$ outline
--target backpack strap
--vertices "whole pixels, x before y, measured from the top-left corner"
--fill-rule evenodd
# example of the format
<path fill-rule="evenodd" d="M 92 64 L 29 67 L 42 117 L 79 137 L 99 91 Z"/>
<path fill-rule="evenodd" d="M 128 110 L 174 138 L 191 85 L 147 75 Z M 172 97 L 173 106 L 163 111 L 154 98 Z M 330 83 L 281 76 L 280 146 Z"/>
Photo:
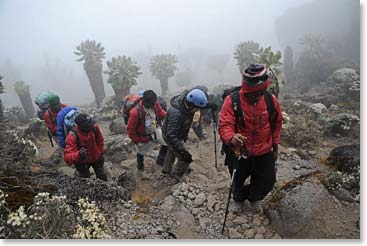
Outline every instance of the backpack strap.
<path fill-rule="evenodd" d="M 76 138 L 78 149 L 80 149 L 80 143 L 79 136 L 76 131 L 75 128 L 72 128 L 69 133 L 71 132 Z M 93 135 L 94 133 L 96 144 L 98 139 L 97 131 L 95 127 L 93 127 Z"/>
<path fill-rule="evenodd" d="M 235 116 L 235 124 L 236 132 L 238 132 L 238 124 L 240 123 L 241 128 L 245 128 L 244 113 L 242 110 L 240 102 L 240 95 L 239 91 L 235 91 L 230 94 L 232 99 L 232 106 Z"/>
<path fill-rule="evenodd" d="M 276 126 L 276 121 L 278 117 L 278 113 L 276 109 L 275 108 L 272 94 L 268 91 L 266 91 L 264 95 L 267 106 L 267 111 L 268 111 L 270 127 L 273 132 Z"/>

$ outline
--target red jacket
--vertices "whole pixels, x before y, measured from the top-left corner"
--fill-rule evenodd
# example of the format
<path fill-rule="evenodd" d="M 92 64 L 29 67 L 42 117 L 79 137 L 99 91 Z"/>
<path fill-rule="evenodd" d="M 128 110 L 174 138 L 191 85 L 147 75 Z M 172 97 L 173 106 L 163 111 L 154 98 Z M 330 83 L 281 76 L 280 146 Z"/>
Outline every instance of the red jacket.
<path fill-rule="evenodd" d="M 280 140 L 280 134 L 282 123 L 282 115 L 279 103 L 275 96 L 273 95 L 274 108 L 278 111 L 278 116 L 276 120 L 276 126 L 273 132 L 271 132 L 266 102 L 263 95 L 258 102 L 254 105 L 249 104 L 243 95 L 244 93 L 243 87 L 240 91 L 240 99 L 241 107 L 244 112 L 245 130 L 238 124 L 239 133 L 247 138 L 246 144 L 249 156 L 259 156 L 267 153 L 271 151 L 273 145 L 279 144 Z M 232 100 L 230 96 L 227 96 L 224 101 L 220 114 L 219 125 L 219 134 L 224 144 L 229 145 L 231 140 L 235 133 L 235 117 L 232 105 Z"/>
<path fill-rule="evenodd" d="M 56 120 L 57 116 L 57 115 L 61 110 L 62 109 L 68 105 L 62 104 L 61 105 L 60 110 L 56 112 L 50 108 L 44 112 L 44 119 L 48 128 L 52 134 L 56 136 L 57 126 Z"/>
<path fill-rule="evenodd" d="M 129 117 L 127 131 L 128 129 L 128 135 L 130 138 L 135 144 L 140 143 L 146 143 L 149 141 L 148 136 L 145 135 L 145 116 L 146 114 L 143 106 L 142 105 L 142 101 L 139 102 L 139 107 L 141 111 L 141 116 L 140 125 L 138 125 L 138 119 L 139 115 L 138 110 L 136 107 L 132 108 L 129 113 Z M 157 118 L 161 119 L 161 120 L 165 118 L 167 113 L 163 110 L 158 101 L 157 101 L 155 105 L 155 113 Z"/>
<path fill-rule="evenodd" d="M 94 126 L 95 130 L 88 133 L 81 132 L 77 126 L 75 129 L 79 137 L 79 144 L 77 143 L 77 139 L 75 135 L 71 132 L 67 135 L 66 140 L 66 146 L 64 154 L 64 160 L 69 164 L 78 164 L 84 162 L 79 157 L 79 149 L 83 147 L 83 148 L 87 149 L 87 163 L 91 164 L 96 162 L 101 156 L 104 152 L 104 139 L 99 127 L 96 123 Z"/>

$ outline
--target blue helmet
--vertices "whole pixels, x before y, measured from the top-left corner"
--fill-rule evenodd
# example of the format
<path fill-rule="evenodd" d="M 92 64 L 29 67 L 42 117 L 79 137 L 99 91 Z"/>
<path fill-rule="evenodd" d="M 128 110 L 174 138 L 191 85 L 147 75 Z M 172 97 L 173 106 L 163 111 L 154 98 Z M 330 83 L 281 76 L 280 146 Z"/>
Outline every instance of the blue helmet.
<path fill-rule="evenodd" d="M 206 93 L 199 89 L 193 89 L 187 94 L 186 99 L 186 100 L 190 105 L 191 106 L 199 108 L 204 108 L 207 104 L 207 98 Z"/>
<path fill-rule="evenodd" d="M 146 91 L 143 89 L 141 89 L 137 91 L 137 95 L 143 96 L 143 93 Z"/>

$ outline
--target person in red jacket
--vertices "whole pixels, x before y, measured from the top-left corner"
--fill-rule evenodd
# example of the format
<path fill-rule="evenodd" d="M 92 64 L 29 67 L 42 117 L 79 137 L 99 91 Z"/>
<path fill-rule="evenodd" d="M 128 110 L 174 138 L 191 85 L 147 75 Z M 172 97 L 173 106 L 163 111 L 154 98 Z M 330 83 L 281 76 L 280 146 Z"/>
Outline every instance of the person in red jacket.
<path fill-rule="evenodd" d="M 60 99 L 59 96 L 53 94 L 48 97 L 49 107 L 44 113 L 44 119 L 49 130 L 54 137 L 56 137 L 56 132 L 57 130 L 57 125 L 56 121 L 57 115 L 60 111 L 62 109 L 67 106 L 64 104 L 60 103 Z M 56 138 L 56 143 L 58 142 Z"/>
<path fill-rule="evenodd" d="M 89 169 L 92 165 L 97 178 L 102 180 L 107 181 L 107 177 L 105 173 L 104 166 L 104 139 L 100 129 L 98 125 L 86 114 L 81 113 L 75 118 L 76 127 L 70 132 L 66 138 L 66 146 L 64 154 L 64 158 L 65 162 L 71 165 L 75 165 L 80 177 L 87 178 L 91 176 Z"/>
<path fill-rule="evenodd" d="M 226 97 L 221 110 L 219 124 L 219 133 L 224 145 L 228 147 L 228 151 L 226 159 L 231 175 L 235 164 L 237 164 L 233 187 L 233 199 L 237 202 L 243 202 L 246 198 L 250 201 L 256 211 L 261 210 L 259 202 L 271 191 L 276 180 L 275 163 L 278 157 L 278 147 L 282 122 L 282 115 L 279 103 L 275 96 L 269 94 L 270 100 L 273 100 L 274 109 L 276 113 L 272 124 L 270 120 L 268 109 L 268 104 L 265 97 L 266 90 L 270 83 L 270 78 L 266 67 L 259 64 L 251 64 L 249 67 L 244 69 L 242 86 L 239 92 L 239 105 L 242 110 L 242 122 L 237 121 L 232 100 L 233 94 Z M 251 177 L 249 185 L 244 186 L 244 182 L 249 177 Z"/>
<path fill-rule="evenodd" d="M 146 90 L 143 94 L 142 100 L 139 101 L 136 107 L 132 108 L 129 113 L 128 125 L 127 129 L 129 138 L 134 142 L 136 146 L 137 156 L 137 167 L 139 171 L 144 171 L 144 155 L 148 154 L 152 150 L 156 143 L 160 143 L 161 145 L 160 151 L 156 161 L 157 164 L 162 165 L 164 161 L 167 150 L 167 147 L 163 140 L 162 136 L 161 131 L 162 120 L 166 117 L 166 111 L 164 111 L 157 100 L 157 96 L 155 92 L 151 90 Z"/>

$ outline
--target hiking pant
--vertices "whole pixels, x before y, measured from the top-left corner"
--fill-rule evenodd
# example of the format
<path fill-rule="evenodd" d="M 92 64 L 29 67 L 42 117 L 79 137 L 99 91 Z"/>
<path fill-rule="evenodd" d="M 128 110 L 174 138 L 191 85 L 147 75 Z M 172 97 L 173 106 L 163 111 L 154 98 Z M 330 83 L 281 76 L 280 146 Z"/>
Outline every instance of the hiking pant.
<path fill-rule="evenodd" d="M 168 147 L 162 170 L 162 173 L 169 174 L 178 178 L 181 178 L 183 175 L 187 170 L 190 164 L 191 163 L 184 162 L 181 158 L 181 156 L 170 147 Z M 177 162 L 174 166 L 174 163 L 177 158 Z"/>
<path fill-rule="evenodd" d="M 240 158 L 234 180 L 233 189 L 233 199 L 236 201 L 241 202 L 247 199 L 251 202 L 262 200 L 273 188 L 274 184 L 276 180 L 275 169 L 275 162 L 273 152 L 268 153 L 260 156 L 250 157 L 248 159 Z M 229 162 L 227 162 L 229 170 L 232 176 L 234 160 Z M 244 182 L 250 176 L 250 184 L 244 186 Z"/>
<path fill-rule="evenodd" d="M 107 181 L 107 177 L 104 168 L 104 159 L 103 154 L 95 163 L 87 164 L 89 163 L 79 164 L 75 165 L 80 177 L 87 178 L 89 178 L 91 175 L 89 168 L 92 166 L 93 168 L 97 178 L 102 180 Z"/>

